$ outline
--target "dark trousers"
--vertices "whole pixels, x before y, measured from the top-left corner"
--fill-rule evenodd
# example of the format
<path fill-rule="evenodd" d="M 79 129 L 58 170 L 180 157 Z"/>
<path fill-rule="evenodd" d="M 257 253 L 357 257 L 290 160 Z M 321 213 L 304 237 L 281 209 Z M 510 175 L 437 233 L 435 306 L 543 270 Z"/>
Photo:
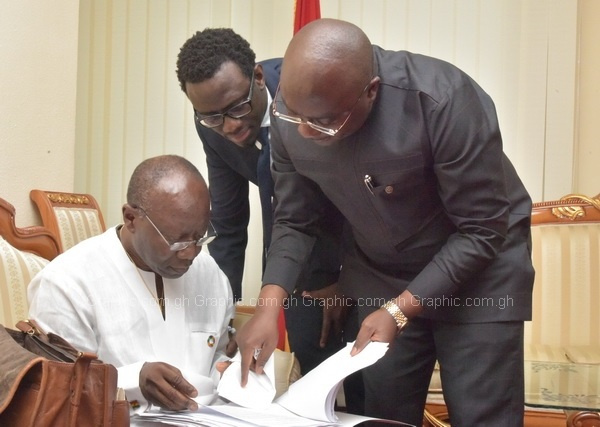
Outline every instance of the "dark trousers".
<path fill-rule="evenodd" d="M 323 309 L 316 300 L 295 295 L 291 295 L 284 310 L 290 348 L 294 353 L 300 364 L 302 374 L 304 375 L 346 345 L 346 343 L 354 340 L 358 331 L 358 312 L 356 308 L 352 307 L 349 312 L 345 323 L 343 336 L 336 336 L 331 332 L 325 349 L 319 346 L 323 315 Z M 344 383 L 344 394 L 346 401 L 346 411 L 355 414 L 363 415 L 364 411 L 364 387 L 361 373 L 359 372 L 347 377 Z"/>
<path fill-rule="evenodd" d="M 454 323 L 417 319 L 413 319 L 403 333 L 397 337 L 384 357 L 373 365 L 363 370 L 365 389 L 365 415 L 396 420 L 421 426 L 428 387 L 436 358 L 440 362 L 442 386 L 452 426 L 498 426 L 517 427 L 523 425 L 524 403 L 523 322 L 467 323 Z"/>

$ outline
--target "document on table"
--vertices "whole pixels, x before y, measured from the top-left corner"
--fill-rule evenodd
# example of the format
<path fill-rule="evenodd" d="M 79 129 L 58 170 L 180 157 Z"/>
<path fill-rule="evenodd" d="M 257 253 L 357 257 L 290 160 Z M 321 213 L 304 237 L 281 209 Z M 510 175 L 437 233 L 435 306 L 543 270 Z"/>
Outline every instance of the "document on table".
<path fill-rule="evenodd" d="M 266 410 L 260 411 L 242 407 L 232 404 L 221 405 L 201 406 L 198 411 L 192 412 L 187 411 L 181 412 L 168 412 L 155 408 L 149 410 L 131 419 L 149 422 L 155 422 L 183 427 L 192 427 L 196 426 L 213 427 L 322 427 L 328 426 L 345 427 L 352 427 L 366 421 L 373 421 L 380 422 L 386 425 L 394 425 L 416 427 L 411 425 L 397 421 L 387 420 L 345 413 L 337 413 L 338 417 L 335 423 L 312 420 L 294 414 L 273 402 Z"/>
<path fill-rule="evenodd" d="M 349 355 L 354 343 L 350 343 L 290 386 L 287 392 L 274 401 L 265 402 L 270 394 L 270 384 L 274 385 L 274 379 L 267 374 L 259 376 L 249 376 L 248 387 L 251 382 L 261 381 L 251 386 L 255 393 L 244 393 L 240 384 L 241 374 L 241 365 L 239 361 L 232 363 L 225 372 L 234 379 L 239 378 L 235 381 L 226 380 L 223 384 L 224 374 L 219 387 L 220 397 L 233 396 L 235 400 L 247 403 L 247 407 L 232 403 L 201 406 L 197 412 L 167 412 L 152 408 L 138 416 L 145 421 L 154 421 L 183 426 L 192 426 L 197 425 L 223 427 L 231 426 L 248 427 L 279 427 L 346 426 L 354 426 L 364 421 L 379 419 L 343 413 L 334 412 L 335 398 L 344 378 L 350 374 L 374 363 L 385 354 L 388 348 L 388 343 L 371 342 L 361 352 L 354 356 Z M 408 425 L 400 422 L 384 420 L 387 424 Z"/>

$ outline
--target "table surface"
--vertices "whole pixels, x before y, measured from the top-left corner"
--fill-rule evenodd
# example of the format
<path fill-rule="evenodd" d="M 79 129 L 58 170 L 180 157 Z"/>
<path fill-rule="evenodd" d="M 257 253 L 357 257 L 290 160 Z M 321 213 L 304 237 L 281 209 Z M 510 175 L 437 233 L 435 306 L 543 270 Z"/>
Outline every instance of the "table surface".
<path fill-rule="evenodd" d="M 551 362 L 525 361 L 525 402 L 526 406 L 571 410 L 596 411 L 600 410 L 600 365 L 566 363 L 562 362 Z"/>

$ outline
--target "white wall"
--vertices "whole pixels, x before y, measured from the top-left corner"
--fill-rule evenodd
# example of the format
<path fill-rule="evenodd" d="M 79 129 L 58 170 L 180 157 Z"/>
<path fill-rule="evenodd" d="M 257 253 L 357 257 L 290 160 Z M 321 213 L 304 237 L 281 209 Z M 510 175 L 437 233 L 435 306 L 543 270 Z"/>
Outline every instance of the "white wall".
<path fill-rule="evenodd" d="M 577 154 L 575 166 L 576 173 L 574 189 L 578 192 L 591 196 L 600 194 L 600 175 L 597 168 L 600 163 L 600 24 L 600 0 L 579 0 L 579 17 L 580 36 L 579 55 L 578 94 L 579 100 L 575 117 L 578 132 L 575 139 L 577 145 L 575 150 Z"/>
<path fill-rule="evenodd" d="M 72 0 L 38 1 L 33 0 L 0 0 L 0 196 L 15 206 L 17 226 L 39 224 L 40 220 L 29 199 L 29 190 L 33 188 L 47 188 L 73 191 L 76 101 L 78 24 L 79 2 Z"/>

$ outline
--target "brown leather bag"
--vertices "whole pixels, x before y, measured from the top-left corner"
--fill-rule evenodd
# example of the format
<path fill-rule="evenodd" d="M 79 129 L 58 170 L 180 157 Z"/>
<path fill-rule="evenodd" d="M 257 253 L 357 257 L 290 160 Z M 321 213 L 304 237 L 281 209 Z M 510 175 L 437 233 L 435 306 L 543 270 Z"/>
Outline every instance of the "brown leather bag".
<path fill-rule="evenodd" d="M 7 329 L 0 324 L 0 426 L 44 427 L 57 426 L 80 427 L 90 426 L 115 427 L 126 427 L 130 425 L 128 401 L 117 395 L 117 371 L 114 366 L 100 362 L 95 354 L 79 352 L 65 340 L 56 334 L 44 333 L 34 321 L 29 320 L 17 323 L 18 331 Z"/>

